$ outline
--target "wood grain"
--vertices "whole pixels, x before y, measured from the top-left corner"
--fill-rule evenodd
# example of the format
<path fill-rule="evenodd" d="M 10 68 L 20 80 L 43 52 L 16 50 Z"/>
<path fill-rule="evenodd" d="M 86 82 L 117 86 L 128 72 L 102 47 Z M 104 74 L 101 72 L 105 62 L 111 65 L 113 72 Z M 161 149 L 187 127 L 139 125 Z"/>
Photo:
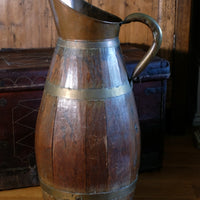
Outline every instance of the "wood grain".
<path fill-rule="evenodd" d="M 3 200 L 29 200 L 27 199 L 32 200 L 43 200 L 42 195 L 42 191 L 40 187 L 31 187 L 33 188 L 28 188 L 15 190 L 11 190 L 0 192 L 0 199 Z"/>
<path fill-rule="evenodd" d="M 155 0 L 151 1 L 147 1 L 147 4 L 142 1 L 123 0 L 123 1 L 118 0 L 113 3 L 113 1 L 109 1 L 103 0 L 100 1 L 96 0 L 92 0 L 92 4 L 100 8 L 116 15 L 123 19 L 130 14 L 136 12 L 142 12 L 148 14 L 153 16 L 151 17 L 157 17 L 157 13 L 158 11 L 157 6 L 151 6 L 153 5 L 157 5 L 159 1 Z M 136 23 L 129 25 L 124 25 L 121 30 L 120 36 L 120 40 L 122 43 L 127 42 L 135 43 L 139 44 L 150 43 L 149 39 L 151 39 L 151 33 L 148 29 L 148 28 L 143 25 Z"/>
<path fill-rule="evenodd" d="M 187 113 L 186 113 L 188 110 L 182 108 L 186 108 L 188 103 L 188 96 L 187 98 L 189 88 L 188 87 L 188 83 L 189 79 L 188 74 L 190 70 L 189 67 L 189 56 L 188 52 L 189 52 L 190 29 L 191 4 L 192 0 L 176 0 L 176 10 L 177 16 L 176 14 L 175 29 L 175 40 L 174 63 L 173 78 L 173 82 L 172 105 L 172 124 L 173 130 L 171 131 L 181 134 L 181 132 L 185 133 L 185 126 L 182 124 L 187 124 L 188 118 Z M 187 108 L 190 109 L 190 107 Z"/>
<path fill-rule="evenodd" d="M 148 172 L 143 173 L 139 175 L 139 180 L 137 184 L 135 197 L 134 200 L 200 200 L 200 162 L 199 164 L 200 156 L 200 151 L 193 146 L 192 135 L 186 135 L 184 136 L 167 136 L 165 140 L 165 149 L 163 167 L 160 171 Z M 42 200 L 42 192 L 39 186 L 30 188 L 15 190 L 4 191 L 0 192 L 0 199 L 3 200 Z"/>
<path fill-rule="evenodd" d="M 174 47 L 174 33 L 175 25 L 176 9 L 175 2 L 174 0 L 162 1 L 164 0 L 159 0 L 158 3 L 158 8 L 159 8 L 157 20 L 162 30 L 163 34 L 163 41 L 161 46 L 160 55 L 160 56 L 172 61 L 172 51 Z"/>
<path fill-rule="evenodd" d="M 55 46 L 57 35 L 55 26 L 51 11 L 47 0 L 17 0 L 13 1 L 9 0 L 2 0 L 0 3 L 0 36 L 1 34 L 0 42 L 0 48 L 38 48 Z M 163 49 L 172 50 L 173 46 L 173 39 L 175 19 L 175 0 L 164 1 L 162 0 L 145 1 L 127 0 L 108 0 L 110 1 L 102 0 L 89 0 L 88 2 L 98 7 L 114 14 L 124 19 L 128 15 L 135 12 L 140 12 L 148 14 L 157 20 L 163 30 L 163 42 L 162 47 Z M 120 42 L 129 42 L 139 44 L 150 45 L 152 42 L 152 32 L 146 27 L 138 22 L 130 25 L 124 25 L 121 30 L 120 37 Z M 166 57 L 170 57 L 167 54 Z"/>
<path fill-rule="evenodd" d="M 57 35 L 52 15 L 48 2 L 48 0 L 18 0 L 12 1 L 4 0 L 0 2 L 0 36 L 1 34 L 0 43 L 0 48 L 28 48 L 45 47 L 49 47 L 54 46 Z"/>
<path fill-rule="evenodd" d="M 46 184 L 63 191 L 86 194 L 108 192 L 130 185 L 136 180 L 138 169 L 140 145 L 139 140 L 140 135 L 138 118 L 135 104 L 132 93 L 127 91 L 125 94 L 116 96 L 109 98 L 104 97 L 99 100 L 94 97 L 88 101 L 82 96 L 74 98 L 65 98 L 61 96 L 53 97 L 51 90 L 47 91 L 45 87 L 36 127 L 36 155 L 38 166 L 39 178 Z M 127 74 L 124 68 L 120 48 L 115 46 L 107 48 L 87 48 L 83 49 L 75 48 L 67 48 L 60 47 L 54 52 L 53 61 L 47 79 L 52 84 L 58 83 L 58 86 L 62 88 L 70 88 L 78 92 L 90 89 L 90 92 L 97 89 L 102 91 L 102 88 L 114 88 L 128 84 Z M 129 198 L 133 191 L 131 190 L 130 194 L 126 194 L 124 200 Z"/>
<path fill-rule="evenodd" d="M 161 0 L 145 1 L 136 1 L 131 0 L 117 1 L 118 3 L 113 4 L 113 1 L 109 1 L 103 0 L 100 1 L 96 0 L 92 0 L 92 4 L 98 7 L 114 14 L 124 19 L 129 14 L 137 12 L 141 12 L 149 15 L 155 19 L 160 25 L 163 32 L 163 40 L 161 48 L 163 49 L 161 55 L 167 59 L 171 59 L 172 54 L 171 56 L 170 52 L 173 48 L 173 44 L 175 16 L 175 1 L 173 0 L 165 1 Z M 140 23 L 133 23 L 128 25 L 124 25 L 121 29 L 120 36 L 120 41 L 123 43 L 133 43 L 141 45 L 152 45 L 152 34 L 149 28 Z"/>
<path fill-rule="evenodd" d="M 163 32 L 163 41 L 160 52 L 160 56 L 165 58 L 171 61 L 171 66 L 174 70 L 173 73 L 173 77 L 177 76 L 176 80 L 172 83 L 170 80 L 168 90 L 168 105 L 170 108 L 172 102 L 173 115 L 175 119 L 180 118 L 180 123 L 176 125 L 179 129 L 181 126 L 181 122 L 186 119 L 185 112 L 186 102 L 187 95 L 185 90 L 187 81 L 187 56 L 189 49 L 189 47 L 191 0 L 155 0 L 151 1 L 143 0 L 144 1 L 136 0 L 88 0 L 88 2 L 96 6 L 112 13 L 124 19 L 125 16 L 134 12 L 142 12 L 151 16 L 157 20 Z M 34 48 L 55 47 L 57 35 L 52 13 L 49 6 L 48 0 L 0 0 L 0 48 Z M 134 23 L 122 26 L 120 33 L 120 41 L 134 43 L 142 47 L 151 45 L 152 39 L 152 32 L 146 27 L 139 23 Z M 171 95 L 172 91 L 172 86 L 174 91 L 174 95 Z M 183 63 L 185 67 L 181 67 Z M 185 82 L 185 86 L 181 84 Z"/>

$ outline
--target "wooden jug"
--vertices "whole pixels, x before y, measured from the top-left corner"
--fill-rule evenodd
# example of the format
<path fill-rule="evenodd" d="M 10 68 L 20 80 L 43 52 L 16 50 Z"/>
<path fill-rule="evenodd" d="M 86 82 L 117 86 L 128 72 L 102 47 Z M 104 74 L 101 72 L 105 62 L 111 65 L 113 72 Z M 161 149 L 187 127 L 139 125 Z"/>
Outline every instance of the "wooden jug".
<path fill-rule="evenodd" d="M 131 22 L 138 21 L 147 25 L 152 29 L 154 40 L 152 46 L 135 70 L 132 77 L 134 79 L 143 70 L 150 60 L 157 52 L 161 43 L 162 33 L 157 23 L 150 17 L 146 15 L 138 13 L 129 15 L 124 21 L 113 15 L 99 9 L 82 0 L 49 0 L 53 11 L 59 37 L 52 60 L 47 79 L 37 120 L 36 131 L 36 138 L 35 143 L 37 164 L 40 181 L 45 200 L 124 200 L 133 199 L 134 191 L 137 179 L 139 165 L 140 151 L 140 130 L 138 120 L 137 111 L 132 90 L 132 80 L 128 79 L 121 53 L 118 36 L 121 25 Z"/>

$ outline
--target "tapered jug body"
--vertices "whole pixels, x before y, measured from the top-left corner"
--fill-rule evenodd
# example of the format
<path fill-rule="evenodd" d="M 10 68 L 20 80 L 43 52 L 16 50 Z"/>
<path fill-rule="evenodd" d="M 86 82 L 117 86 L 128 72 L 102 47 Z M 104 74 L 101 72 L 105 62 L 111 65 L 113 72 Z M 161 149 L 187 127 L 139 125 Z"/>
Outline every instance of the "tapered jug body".
<path fill-rule="evenodd" d="M 59 37 L 53 56 L 46 82 L 37 121 L 35 143 L 37 164 L 40 181 L 45 200 L 88 200 L 92 199 L 103 200 L 124 200 L 133 199 L 138 174 L 140 154 L 140 131 L 136 106 L 132 89 L 133 85 L 131 80 L 128 79 L 122 55 L 118 36 L 121 25 L 133 21 L 145 21 L 146 24 L 157 28 L 154 32 L 160 32 L 157 24 L 153 26 L 154 21 L 146 15 L 140 14 L 130 15 L 123 21 L 119 18 L 113 15 L 103 11 L 81 0 L 50 0 L 50 4 L 54 15 Z M 134 72 L 133 77 L 137 76 L 158 48 L 161 36 L 155 34 L 155 41 L 150 50 Z"/>

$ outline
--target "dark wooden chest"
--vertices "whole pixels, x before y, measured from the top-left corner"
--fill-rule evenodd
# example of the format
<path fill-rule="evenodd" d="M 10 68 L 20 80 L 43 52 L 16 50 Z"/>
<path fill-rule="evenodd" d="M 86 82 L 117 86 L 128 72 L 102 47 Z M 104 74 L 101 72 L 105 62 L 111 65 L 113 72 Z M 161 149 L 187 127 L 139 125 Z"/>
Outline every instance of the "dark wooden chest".
<path fill-rule="evenodd" d="M 9 50 L 0 52 L 0 190 L 38 185 L 38 180 L 34 152 L 34 131 L 38 109 L 39 107 L 45 80 L 52 55 L 53 49 L 39 49 L 37 50 Z M 151 169 L 160 167 L 162 162 L 162 135 L 161 131 L 164 120 L 165 101 L 166 93 L 166 82 L 169 75 L 169 63 L 163 59 L 155 58 L 141 76 L 138 81 L 134 83 L 134 90 L 142 132 L 142 147 L 141 170 Z M 135 49 L 130 45 L 122 45 L 123 52 L 129 75 L 144 53 L 142 50 Z"/>
<path fill-rule="evenodd" d="M 139 76 L 137 80 L 134 83 L 133 89 L 136 101 L 140 123 L 141 131 L 141 158 L 140 171 L 152 170 L 157 169 L 162 167 L 163 153 L 163 145 L 165 122 L 165 114 L 167 86 L 167 80 L 170 75 L 170 66 L 168 61 L 159 57 L 155 57 L 143 72 Z M 124 44 L 122 47 L 126 64 L 127 72 L 130 77 L 138 62 L 144 54 L 144 50 L 134 48 L 132 45 Z"/>
<path fill-rule="evenodd" d="M 39 107 L 43 88 L 50 60 L 51 60 L 52 50 L 27 51 L 21 51 L 13 50 L 6 52 L 1 52 L 0 55 L 0 190 L 5 189 L 24 187 L 38 184 L 34 153 L 34 131 L 38 109 Z"/>

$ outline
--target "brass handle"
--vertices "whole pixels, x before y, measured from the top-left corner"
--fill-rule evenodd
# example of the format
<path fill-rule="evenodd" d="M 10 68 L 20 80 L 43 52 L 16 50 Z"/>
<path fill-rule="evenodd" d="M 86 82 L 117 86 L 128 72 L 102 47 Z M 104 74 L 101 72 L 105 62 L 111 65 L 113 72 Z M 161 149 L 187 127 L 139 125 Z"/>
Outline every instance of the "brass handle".
<path fill-rule="evenodd" d="M 160 27 L 156 21 L 151 17 L 147 15 L 140 13 L 134 13 L 129 15 L 125 18 L 125 20 L 120 24 L 126 24 L 128 23 L 137 21 L 143 23 L 148 26 L 151 30 L 153 34 L 153 43 L 149 50 L 146 53 L 140 62 L 139 62 L 134 71 L 132 74 L 132 79 L 134 79 L 143 71 L 150 61 L 157 53 L 161 45 L 162 41 L 162 32 Z"/>

